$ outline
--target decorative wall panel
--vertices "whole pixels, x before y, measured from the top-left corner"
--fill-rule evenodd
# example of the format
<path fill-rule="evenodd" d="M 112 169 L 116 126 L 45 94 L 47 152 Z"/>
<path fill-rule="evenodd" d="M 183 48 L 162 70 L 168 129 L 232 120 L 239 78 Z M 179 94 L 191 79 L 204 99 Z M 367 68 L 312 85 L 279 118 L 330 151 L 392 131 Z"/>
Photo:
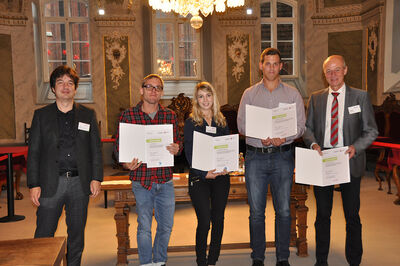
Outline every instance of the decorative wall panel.
<path fill-rule="evenodd" d="M 129 41 L 128 36 L 119 36 L 115 34 L 112 36 L 104 36 L 104 55 L 105 69 L 104 67 L 105 83 L 107 131 L 107 135 L 114 135 L 117 129 L 118 121 L 121 111 L 129 107 L 130 107 L 130 101 L 129 54 Z"/>
<path fill-rule="evenodd" d="M 372 24 L 368 27 L 367 32 L 367 49 L 366 56 L 366 72 L 367 90 L 371 98 L 371 102 L 377 102 L 377 92 L 378 80 L 377 76 L 378 56 L 380 47 L 379 36 L 379 27 L 377 23 L 376 24 Z"/>
<path fill-rule="evenodd" d="M 0 131 L 0 139 L 16 139 L 15 124 L 15 115 L 14 92 L 14 86 L 12 66 L 12 56 L 11 35 L 0 34 L 0 56 L 1 60 L 0 77 L 0 112 L 1 116 Z"/>
<path fill-rule="evenodd" d="M 228 103 L 231 105 L 239 104 L 243 91 L 250 86 L 250 39 L 249 34 L 247 34 L 236 32 L 226 35 L 227 69 L 227 77 L 228 99 Z"/>

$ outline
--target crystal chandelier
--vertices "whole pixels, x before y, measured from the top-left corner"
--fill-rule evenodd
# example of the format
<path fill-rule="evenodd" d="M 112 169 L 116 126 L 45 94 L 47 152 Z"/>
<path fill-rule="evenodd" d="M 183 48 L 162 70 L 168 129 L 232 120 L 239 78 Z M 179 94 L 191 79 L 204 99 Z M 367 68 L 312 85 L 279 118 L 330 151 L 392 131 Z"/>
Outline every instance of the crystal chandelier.
<path fill-rule="evenodd" d="M 202 26 L 202 19 L 199 15 L 201 14 L 206 17 L 213 12 L 215 6 L 215 12 L 224 12 L 226 7 L 238 7 L 244 5 L 245 0 L 149 0 L 149 5 L 155 10 L 160 10 L 164 12 L 169 12 L 173 11 L 185 17 L 190 13 L 192 15 L 191 24 L 193 28 L 197 29 Z"/>

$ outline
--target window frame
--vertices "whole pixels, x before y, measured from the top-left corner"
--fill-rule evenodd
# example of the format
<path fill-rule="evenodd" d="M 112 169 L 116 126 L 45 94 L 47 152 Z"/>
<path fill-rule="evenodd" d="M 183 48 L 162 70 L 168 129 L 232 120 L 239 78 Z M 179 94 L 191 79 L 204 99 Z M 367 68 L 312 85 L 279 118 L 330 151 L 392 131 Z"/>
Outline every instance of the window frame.
<path fill-rule="evenodd" d="M 33 29 L 34 47 L 36 71 L 36 102 L 39 104 L 44 104 L 53 103 L 55 99 L 55 96 L 52 92 L 50 87 L 49 76 L 50 76 L 47 58 L 46 26 L 46 22 L 44 14 L 45 10 L 45 4 L 51 1 L 46 0 L 33 0 L 31 3 L 32 7 Z M 79 88 L 74 98 L 76 102 L 85 103 L 93 103 L 92 68 L 92 64 L 91 47 L 89 46 L 89 61 L 90 77 L 80 77 Z M 90 26 L 90 0 L 84 0 L 88 6 L 87 13 L 88 11 L 88 17 L 83 18 L 88 24 L 88 40 L 91 45 L 90 34 L 91 31 Z M 81 18 L 77 20 L 72 20 L 72 23 L 80 23 L 83 19 Z M 64 0 L 64 9 L 67 7 L 66 2 L 70 2 L 70 0 Z M 72 50 L 72 46 L 73 42 L 71 41 L 69 45 L 69 49 Z M 72 52 L 68 52 L 71 56 L 73 58 Z M 70 64 L 74 61 L 71 58 Z M 66 19 L 62 18 L 59 22 Z M 66 12 L 70 12 L 67 8 Z M 65 33 L 69 35 L 69 31 Z M 68 37 L 72 39 L 72 35 Z"/>
<path fill-rule="evenodd" d="M 182 81 L 186 81 L 186 83 L 191 83 L 188 81 L 195 81 L 197 82 L 202 79 L 202 33 L 201 29 L 195 30 L 196 34 L 196 44 L 198 44 L 196 48 L 197 59 L 196 68 L 196 76 L 192 76 L 188 77 L 179 75 L 179 60 L 178 56 L 179 52 L 179 23 L 188 23 L 190 27 L 190 20 L 189 16 L 185 17 L 180 16 L 177 14 L 171 12 L 172 16 L 159 18 L 156 13 L 162 11 L 153 11 L 152 14 L 152 54 L 152 69 L 154 73 L 158 73 L 157 52 L 157 25 L 164 23 L 170 23 L 173 25 L 174 33 L 174 41 L 173 46 L 174 56 L 174 75 L 170 76 L 164 76 L 160 75 L 166 82 L 173 81 L 177 82 Z"/>
<path fill-rule="evenodd" d="M 286 78 L 297 78 L 299 74 L 299 69 L 298 38 L 299 34 L 297 1 L 291 0 L 260 0 L 260 10 L 261 8 L 261 4 L 268 2 L 270 2 L 271 12 L 271 17 L 261 17 L 261 9 L 260 12 L 260 34 L 261 32 L 261 25 L 266 24 L 271 24 L 271 47 L 277 48 L 277 34 L 277 24 L 293 24 L 293 40 L 292 38 L 293 45 L 293 74 L 289 75 L 280 75 Z M 277 17 L 277 3 L 279 2 L 288 5 L 292 7 L 293 17 Z M 261 43 L 264 41 L 260 35 L 260 50 L 261 48 Z M 282 61 L 283 60 L 287 59 L 282 57 Z"/>
<path fill-rule="evenodd" d="M 41 40 L 42 62 L 43 80 L 45 83 L 49 82 L 50 75 L 49 70 L 49 63 L 47 55 L 46 24 L 49 23 L 61 24 L 65 24 L 65 33 L 66 55 L 66 64 L 69 66 L 73 66 L 73 56 L 72 49 L 74 42 L 72 39 L 71 32 L 72 24 L 87 24 L 88 28 L 88 41 L 90 46 L 91 41 L 90 34 L 90 0 L 76 0 L 79 2 L 86 2 L 88 15 L 87 17 L 72 17 L 69 15 L 70 9 L 69 10 L 71 0 L 55 0 L 57 1 L 63 1 L 64 7 L 64 17 L 46 17 L 44 13 L 45 5 L 50 2 L 55 1 L 53 0 L 40 0 L 40 20 L 41 30 L 40 34 Z M 90 77 L 80 77 L 80 83 L 91 83 L 92 79 L 91 50 L 89 47 L 89 60 L 88 60 L 90 72 Z"/>

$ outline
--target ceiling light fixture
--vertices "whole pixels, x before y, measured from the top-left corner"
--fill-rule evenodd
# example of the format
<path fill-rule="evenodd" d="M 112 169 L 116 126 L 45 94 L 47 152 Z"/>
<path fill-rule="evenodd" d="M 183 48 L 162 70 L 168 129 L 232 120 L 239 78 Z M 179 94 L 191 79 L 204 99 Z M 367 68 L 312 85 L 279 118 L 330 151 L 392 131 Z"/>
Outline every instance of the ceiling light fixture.
<path fill-rule="evenodd" d="M 189 14 L 192 14 L 191 24 L 193 28 L 197 29 L 201 27 L 203 22 L 202 18 L 200 17 L 200 13 L 205 17 L 213 13 L 215 7 L 215 12 L 224 12 L 226 9 L 226 7 L 239 7 L 244 5 L 245 0 L 149 0 L 149 5 L 155 10 L 160 10 L 163 12 L 170 12 L 172 11 L 181 15 L 185 17 Z"/>

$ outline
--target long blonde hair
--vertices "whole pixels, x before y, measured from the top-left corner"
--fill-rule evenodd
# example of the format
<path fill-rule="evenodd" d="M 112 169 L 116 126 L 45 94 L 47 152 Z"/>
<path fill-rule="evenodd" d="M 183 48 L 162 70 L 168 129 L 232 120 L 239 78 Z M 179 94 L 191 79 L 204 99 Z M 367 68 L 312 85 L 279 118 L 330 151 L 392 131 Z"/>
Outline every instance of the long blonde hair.
<path fill-rule="evenodd" d="M 220 111 L 220 106 L 215 90 L 212 85 L 208 82 L 203 81 L 197 84 L 194 90 L 193 99 L 193 103 L 192 112 L 190 115 L 195 123 L 196 125 L 201 126 L 203 123 L 203 115 L 197 99 L 198 94 L 199 90 L 204 90 L 202 91 L 210 92 L 213 96 L 212 116 L 214 120 L 219 127 L 225 127 L 226 125 L 226 120 L 224 116 Z"/>

